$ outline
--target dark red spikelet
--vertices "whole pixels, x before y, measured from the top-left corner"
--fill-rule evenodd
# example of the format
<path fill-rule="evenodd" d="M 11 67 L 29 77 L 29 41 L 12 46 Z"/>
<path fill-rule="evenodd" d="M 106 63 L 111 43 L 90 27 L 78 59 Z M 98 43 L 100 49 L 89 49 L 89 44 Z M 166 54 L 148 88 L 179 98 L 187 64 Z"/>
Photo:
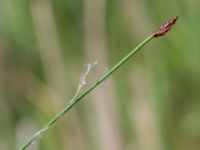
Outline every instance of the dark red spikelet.
<path fill-rule="evenodd" d="M 157 31 L 153 33 L 154 38 L 155 37 L 159 37 L 162 36 L 169 31 L 176 22 L 178 18 L 178 16 L 176 17 L 171 19 L 166 22 L 162 25 L 160 27 Z"/>

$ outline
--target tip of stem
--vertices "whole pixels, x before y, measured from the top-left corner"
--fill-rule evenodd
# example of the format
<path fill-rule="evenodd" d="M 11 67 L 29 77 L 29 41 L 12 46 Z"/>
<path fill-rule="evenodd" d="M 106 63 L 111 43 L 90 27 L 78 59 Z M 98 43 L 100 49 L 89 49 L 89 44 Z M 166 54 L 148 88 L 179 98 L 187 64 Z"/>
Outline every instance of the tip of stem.
<path fill-rule="evenodd" d="M 176 22 L 178 18 L 178 16 L 177 16 L 174 18 L 170 19 L 160 26 L 160 28 L 155 32 L 153 34 L 154 37 L 158 37 L 162 36 L 170 30 Z"/>

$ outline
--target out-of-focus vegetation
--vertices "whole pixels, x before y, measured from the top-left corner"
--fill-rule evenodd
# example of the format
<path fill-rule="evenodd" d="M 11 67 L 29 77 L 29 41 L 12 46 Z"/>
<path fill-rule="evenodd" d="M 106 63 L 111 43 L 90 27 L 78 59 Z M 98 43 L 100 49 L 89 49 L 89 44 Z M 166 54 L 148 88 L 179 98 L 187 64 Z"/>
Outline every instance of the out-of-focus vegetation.
<path fill-rule="evenodd" d="M 154 40 L 118 71 L 107 81 L 88 96 L 76 107 L 72 110 L 53 127 L 46 132 L 29 149 L 53 150 L 57 149 L 62 150 L 130 150 L 134 149 L 141 150 L 198 150 L 200 145 L 200 41 L 199 0 L 170 0 L 166 1 L 152 0 L 70 0 L 0 0 L 0 113 L 0 149 L 4 150 L 15 149 L 21 145 L 46 123 L 60 110 L 65 106 L 74 95 L 77 88 L 80 76 L 85 71 L 85 64 L 98 60 L 99 65 L 92 69 L 87 78 L 87 87 L 114 64 L 146 37 L 154 31 L 166 20 L 177 15 L 179 19 L 175 27 L 164 37 Z"/>

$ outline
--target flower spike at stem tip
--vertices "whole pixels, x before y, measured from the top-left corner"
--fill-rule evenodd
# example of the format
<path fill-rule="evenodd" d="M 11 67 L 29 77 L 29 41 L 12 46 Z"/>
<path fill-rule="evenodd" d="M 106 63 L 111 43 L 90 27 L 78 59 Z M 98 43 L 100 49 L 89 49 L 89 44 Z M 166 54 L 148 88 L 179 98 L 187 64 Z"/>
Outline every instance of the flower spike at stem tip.
<path fill-rule="evenodd" d="M 176 22 L 178 18 L 178 15 L 177 17 L 170 19 L 167 21 L 162 25 L 160 27 L 157 31 L 153 33 L 153 37 L 158 37 L 162 36 L 169 31 Z"/>

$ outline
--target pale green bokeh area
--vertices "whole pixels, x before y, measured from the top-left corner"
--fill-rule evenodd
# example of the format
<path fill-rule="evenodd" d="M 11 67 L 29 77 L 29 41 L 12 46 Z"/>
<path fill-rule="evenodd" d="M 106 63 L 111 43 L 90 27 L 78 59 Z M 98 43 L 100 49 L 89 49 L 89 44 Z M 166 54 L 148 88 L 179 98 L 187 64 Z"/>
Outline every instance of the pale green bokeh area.
<path fill-rule="evenodd" d="M 79 79 L 85 68 L 85 64 L 97 59 L 99 63 L 87 78 L 88 84 L 93 82 L 108 68 L 112 66 L 139 43 L 153 32 L 166 20 L 172 17 L 179 16 L 177 23 L 170 32 L 163 37 L 154 39 L 121 68 L 106 82 L 100 87 L 108 89 L 108 84 L 112 84 L 106 98 L 108 102 L 102 100 L 103 105 L 99 102 L 102 92 L 99 96 L 97 92 L 84 98 L 82 102 L 62 118 L 54 127 L 50 129 L 33 144 L 30 149 L 53 150 L 98 150 L 115 149 L 110 145 L 119 145 L 118 150 L 149 150 L 153 149 L 164 150 L 197 150 L 200 146 L 200 40 L 199 0 L 170 0 L 166 1 L 154 0 L 53 0 L 0 0 L 0 149 L 5 150 L 15 149 L 29 138 L 67 104 L 76 91 Z M 108 136 L 113 138 L 108 141 L 103 140 Z M 112 121 L 106 120 L 106 116 L 110 116 Z M 114 135 L 117 130 L 117 136 Z"/>

